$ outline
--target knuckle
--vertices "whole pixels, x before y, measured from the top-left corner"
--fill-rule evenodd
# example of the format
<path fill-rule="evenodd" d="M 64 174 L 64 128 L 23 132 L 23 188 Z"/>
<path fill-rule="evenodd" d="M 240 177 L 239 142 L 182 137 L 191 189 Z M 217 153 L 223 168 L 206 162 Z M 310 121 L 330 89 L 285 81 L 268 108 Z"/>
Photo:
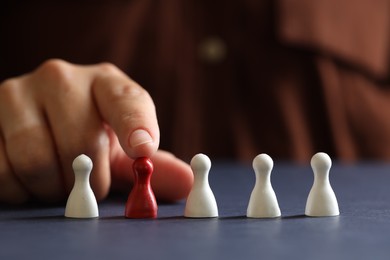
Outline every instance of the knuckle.
<path fill-rule="evenodd" d="M 108 93 L 108 97 L 111 102 L 115 102 L 120 101 L 125 99 L 127 103 L 130 100 L 134 101 L 141 100 L 149 99 L 150 97 L 148 92 L 137 84 L 129 82 L 125 84 L 117 86 Z"/>
<path fill-rule="evenodd" d="M 62 87 L 66 89 L 68 88 L 74 77 L 71 64 L 65 61 L 58 59 L 53 59 L 46 61 L 40 65 L 41 66 L 37 69 L 36 73 L 40 78 L 48 82 L 54 82 L 56 86 Z"/>
<path fill-rule="evenodd" d="M 20 91 L 19 88 L 20 85 L 18 80 L 15 78 L 11 79 L 8 79 L 3 82 L 0 87 L 0 99 L 2 104 L 9 103 L 13 103 L 17 100 L 19 100 Z"/>
<path fill-rule="evenodd" d="M 50 72 L 53 74 L 60 73 L 58 74 L 62 73 L 62 71 L 68 67 L 69 67 L 70 64 L 63 60 L 59 59 L 49 59 L 44 62 L 38 67 L 38 71 Z"/>
<path fill-rule="evenodd" d="M 98 68 L 101 72 L 111 74 L 120 72 L 120 69 L 115 65 L 109 62 L 104 62 L 99 64 L 98 63 Z"/>
<path fill-rule="evenodd" d="M 139 110 L 137 110 L 121 115 L 119 119 L 119 125 L 121 125 L 125 127 L 125 129 L 134 124 L 134 122 L 142 121 L 144 118 L 148 116 L 146 113 Z"/>
<path fill-rule="evenodd" d="M 137 85 L 133 86 L 128 85 L 122 88 L 121 94 L 115 93 L 109 98 L 110 102 L 124 105 L 117 112 L 116 110 L 116 115 L 112 117 L 116 124 L 114 125 L 122 126 L 123 130 L 127 129 L 138 122 L 143 122 L 155 116 L 155 111 L 156 109 L 154 103 L 149 94 L 146 90 Z M 129 102 L 133 103 L 130 107 L 126 105 Z M 146 110 L 145 108 L 146 103 L 148 108 Z"/>
<path fill-rule="evenodd" d="M 4 88 L 11 87 L 11 88 L 17 85 L 19 85 L 18 81 L 19 82 L 20 81 L 16 78 L 11 78 L 7 79 L 2 82 L 1 83 L 1 88 Z"/>

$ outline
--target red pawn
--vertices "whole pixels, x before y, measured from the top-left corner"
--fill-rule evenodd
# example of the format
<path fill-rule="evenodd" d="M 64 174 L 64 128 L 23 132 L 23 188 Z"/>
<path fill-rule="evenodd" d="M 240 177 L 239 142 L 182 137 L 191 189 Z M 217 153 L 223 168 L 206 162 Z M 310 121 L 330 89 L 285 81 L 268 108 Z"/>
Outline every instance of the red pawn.
<path fill-rule="evenodd" d="M 130 193 L 126 204 L 125 215 L 126 218 L 157 218 L 157 209 L 158 209 L 155 197 L 152 189 L 150 183 L 151 178 L 153 170 L 153 165 L 150 159 L 142 157 L 135 160 L 133 164 L 134 180 L 134 185 Z"/>

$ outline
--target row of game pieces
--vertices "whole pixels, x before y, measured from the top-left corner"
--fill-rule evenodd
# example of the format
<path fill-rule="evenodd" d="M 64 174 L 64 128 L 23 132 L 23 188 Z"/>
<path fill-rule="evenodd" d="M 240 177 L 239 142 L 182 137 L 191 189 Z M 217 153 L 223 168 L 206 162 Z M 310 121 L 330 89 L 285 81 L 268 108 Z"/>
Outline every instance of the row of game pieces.
<path fill-rule="evenodd" d="M 330 157 L 325 153 L 317 153 L 312 157 L 311 164 L 314 175 L 314 182 L 307 199 L 305 214 L 308 216 L 314 216 L 318 217 L 339 215 L 339 209 L 337 199 L 329 181 L 329 173 L 332 163 Z M 208 177 L 211 166 L 211 162 L 207 155 L 201 154 L 197 154 L 192 159 L 190 164 L 194 175 L 194 182 L 186 202 L 184 213 L 184 217 L 195 218 L 211 218 L 218 217 L 218 206 L 209 184 Z M 256 176 L 256 181 L 250 197 L 247 212 L 247 217 L 252 218 L 273 218 L 280 217 L 281 213 L 276 195 L 271 184 L 271 174 L 273 167 L 273 160 L 266 154 L 260 154 L 253 159 L 253 166 Z M 140 158 L 134 161 L 133 166 L 134 178 L 135 182 L 126 202 L 125 213 L 125 217 L 130 218 L 157 218 L 157 203 L 150 185 L 150 181 L 153 170 L 153 163 L 147 158 Z M 97 203 L 94 195 L 89 183 L 89 176 L 92 169 L 92 161 L 85 155 L 80 155 L 74 160 L 73 165 L 75 176 L 75 183 L 67 202 L 65 213 L 65 217 L 78 218 L 94 218 L 99 216 Z"/>
<path fill-rule="evenodd" d="M 247 217 L 252 218 L 273 218 L 280 217 L 281 213 L 276 195 L 271 184 L 271 174 L 273 167 L 273 160 L 266 154 L 260 154 L 253 159 L 253 168 L 256 175 L 256 181 L 250 197 L 247 209 Z M 325 153 L 317 153 L 312 157 L 311 164 L 314 174 L 314 182 L 307 199 L 305 214 L 308 216 L 314 216 L 319 217 L 339 215 L 339 209 L 337 199 L 329 181 L 329 173 L 332 163 L 330 157 Z M 187 199 L 184 215 L 186 217 L 201 218 L 218 216 L 218 210 L 216 201 L 208 182 L 208 174 L 211 167 L 210 159 L 205 154 L 197 154 L 191 161 L 191 165 L 194 175 L 194 185 Z"/>

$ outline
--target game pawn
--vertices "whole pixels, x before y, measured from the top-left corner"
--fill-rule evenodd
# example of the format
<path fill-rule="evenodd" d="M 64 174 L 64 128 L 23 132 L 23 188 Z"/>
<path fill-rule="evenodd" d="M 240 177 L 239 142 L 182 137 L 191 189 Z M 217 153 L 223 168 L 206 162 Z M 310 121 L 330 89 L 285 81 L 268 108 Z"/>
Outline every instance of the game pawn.
<path fill-rule="evenodd" d="M 305 214 L 308 216 L 319 217 L 332 216 L 336 216 L 340 214 L 337 199 L 329 181 L 329 173 L 332 163 L 330 157 L 325 153 L 317 153 L 312 157 L 311 162 L 311 166 L 313 170 L 314 176 L 314 182 L 309 194 L 306 205 Z"/>
<path fill-rule="evenodd" d="M 185 209 L 184 216 L 191 218 L 209 218 L 218 217 L 218 209 L 215 197 L 209 185 L 208 177 L 211 166 L 211 162 L 208 156 L 201 154 L 196 154 L 192 159 L 190 164 L 194 175 L 194 181 L 193 186 L 191 190 L 187 199 Z"/>
<path fill-rule="evenodd" d="M 75 176 L 75 180 L 73 188 L 68 198 L 65 211 L 65 217 L 74 218 L 94 218 L 99 216 L 98 207 L 96 199 L 94 194 L 90 186 L 89 179 L 93 164 L 90 158 L 83 154 L 74 159 L 72 166 L 74 171 Z"/>
<path fill-rule="evenodd" d="M 253 168 L 255 172 L 256 178 L 256 182 L 251 194 L 247 210 L 247 217 L 252 218 L 275 218 L 281 216 L 281 212 L 279 206 L 276 195 L 273 188 L 271 184 L 271 172 L 273 168 L 273 160 L 269 155 L 265 154 L 259 154 L 254 158 L 253 163 Z"/>
<path fill-rule="evenodd" d="M 158 207 L 156 201 L 150 182 L 153 171 L 153 165 L 150 159 L 143 157 L 135 160 L 133 164 L 134 181 L 134 185 L 128 197 L 125 210 L 125 218 L 156 218 L 157 216 Z"/>

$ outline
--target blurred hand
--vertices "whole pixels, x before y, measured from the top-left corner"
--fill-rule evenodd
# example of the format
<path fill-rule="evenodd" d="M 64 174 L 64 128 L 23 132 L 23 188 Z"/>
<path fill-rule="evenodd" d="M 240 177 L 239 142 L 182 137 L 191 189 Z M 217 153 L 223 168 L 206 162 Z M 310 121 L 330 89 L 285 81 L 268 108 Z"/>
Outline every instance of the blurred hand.
<path fill-rule="evenodd" d="M 73 185 L 74 177 L 72 162 L 74 158 L 83 153 L 91 158 L 94 165 L 91 177 L 91 185 L 98 200 L 106 198 L 112 184 L 113 189 L 129 192 L 133 176 L 131 169 L 132 159 L 144 156 L 153 158 L 154 170 L 152 184 L 157 199 L 172 201 L 181 199 L 187 196 L 193 181 L 191 171 L 188 165 L 166 152 L 158 151 L 159 141 L 159 130 L 153 101 L 146 91 L 112 64 L 101 64 L 89 66 L 74 65 L 61 60 L 49 60 L 31 73 L 4 81 L 0 86 L 0 201 L 8 203 L 23 203 L 32 198 L 46 202 L 56 202 L 66 199 Z"/>

